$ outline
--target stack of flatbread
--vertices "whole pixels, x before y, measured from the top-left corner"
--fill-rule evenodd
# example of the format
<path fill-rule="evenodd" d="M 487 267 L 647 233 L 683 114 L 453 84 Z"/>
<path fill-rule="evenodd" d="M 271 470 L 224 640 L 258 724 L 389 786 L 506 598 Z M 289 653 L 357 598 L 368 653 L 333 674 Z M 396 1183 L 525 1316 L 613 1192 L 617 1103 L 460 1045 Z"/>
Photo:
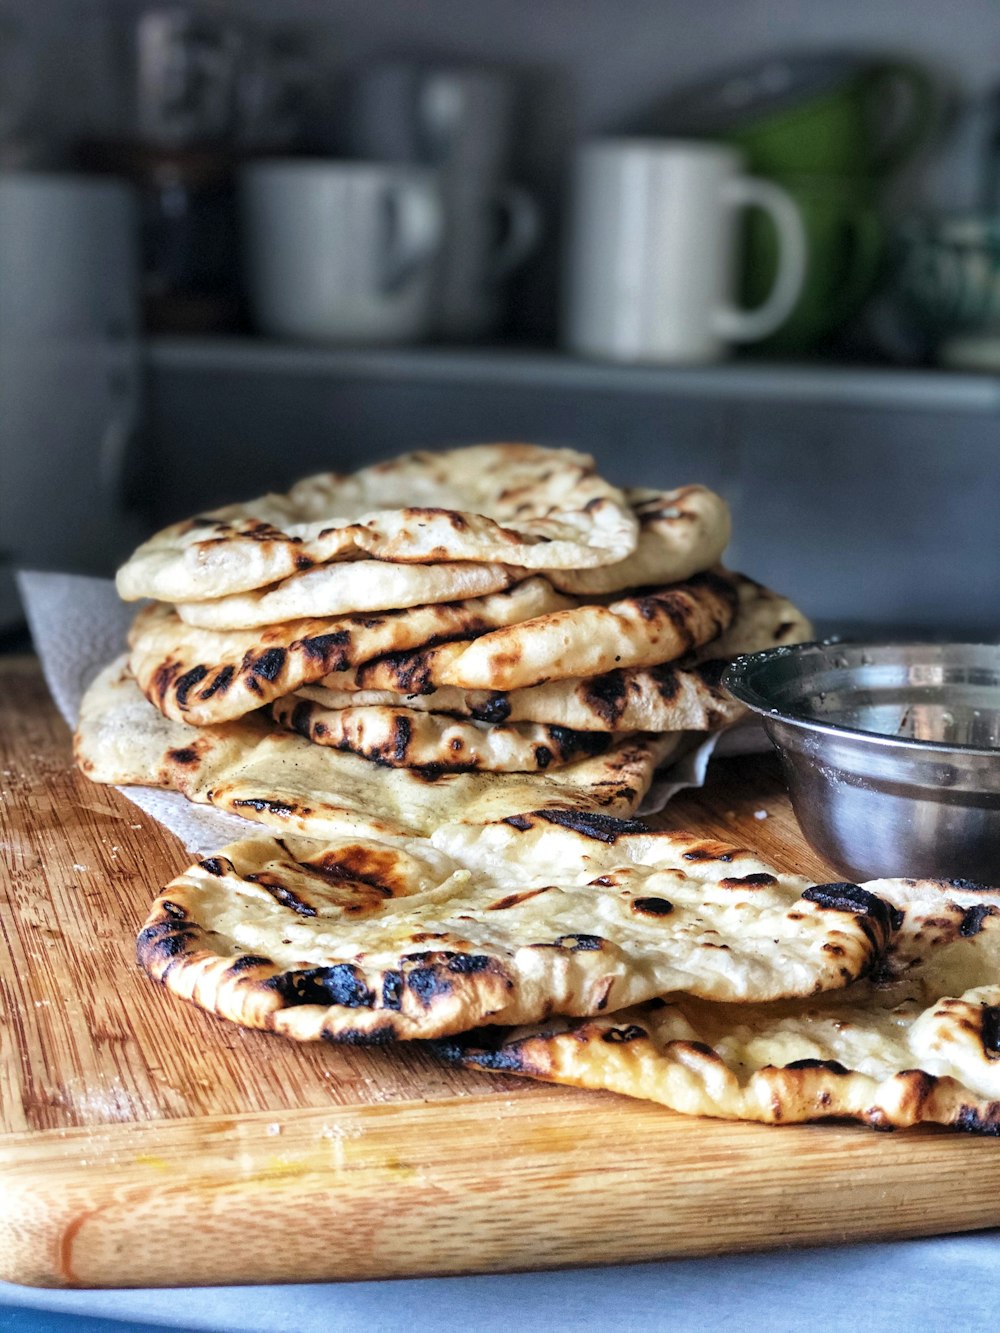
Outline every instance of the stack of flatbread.
<path fill-rule="evenodd" d="M 966 884 L 903 880 L 817 884 L 776 871 L 745 850 L 680 834 L 651 833 L 638 822 L 552 809 L 482 825 L 454 823 L 403 846 L 363 839 L 319 841 L 262 837 L 231 845 L 187 870 L 160 893 L 138 941 L 139 963 L 173 993 L 229 1020 L 296 1039 L 379 1044 L 430 1037 L 441 1055 L 467 1065 L 650 1099 L 683 1113 L 781 1123 L 843 1116 L 883 1128 L 935 1123 L 1000 1134 L 1000 892 Z"/>
<path fill-rule="evenodd" d="M 809 623 L 788 601 L 717 564 L 731 535 L 728 511 L 721 498 L 699 485 L 671 491 L 621 490 L 598 476 L 592 459 L 572 451 L 519 444 L 411 454 L 352 474 L 313 476 L 287 492 L 200 515 L 166 529 L 141 546 L 118 574 L 118 589 L 126 600 L 150 599 L 134 620 L 128 655 L 101 674 L 84 701 L 76 747 L 81 766 L 95 781 L 172 787 L 191 798 L 300 835 L 324 837 L 352 834 L 406 838 L 458 819 L 481 823 L 528 810 L 566 808 L 629 816 L 639 808 L 657 770 L 703 735 L 736 722 L 742 710 L 719 686 L 724 664 L 736 654 L 807 638 Z"/>
<path fill-rule="evenodd" d="M 684 835 L 650 832 L 634 815 L 657 769 L 691 739 L 735 722 L 739 709 L 718 686 L 723 664 L 734 655 L 806 637 L 809 625 L 787 601 L 718 565 L 730 533 L 726 505 L 707 489 L 621 491 L 598 476 L 590 459 L 568 450 L 487 446 L 398 459 L 346 477 L 332 475 L 173 526 L 143 545 L 118 575 L 123 597 L 148 600 L 135 619 L 128 654 L 103 672 L 85 697 L 76 742 L 79 763 L 95 781 L 173 787 L 191 798 L 269 825 L 278 833 L 233 844 L 194 865 L 160 893 L 137 943 L 140 964 L 174 993 L 228 1019 L 297 1039 L 368 1043 L 427 1040 L 453 1061 L 653 1099 L 681 1112 L 776 1122 L 850 1116 L 881 1128 L 925 1121 L 1000 1132 L 1000 891 L 915 880 L 817 884 L 778 872 L 745 850 Z"/>

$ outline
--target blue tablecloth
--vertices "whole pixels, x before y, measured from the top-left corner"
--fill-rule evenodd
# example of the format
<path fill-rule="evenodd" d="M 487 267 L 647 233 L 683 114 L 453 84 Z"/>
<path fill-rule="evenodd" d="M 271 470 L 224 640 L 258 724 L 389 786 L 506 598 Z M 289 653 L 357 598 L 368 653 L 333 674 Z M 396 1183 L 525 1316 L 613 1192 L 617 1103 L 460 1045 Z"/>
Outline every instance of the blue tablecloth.
<path fill-rule="evenodd" d="M 1000 1231 L 969 1236 L 626 1266 L 487 1277 L 269 1287 L 97 1292 L 41 1291 L 0 1284 L 0 1331 L 55 1333 L 62 1323 L 25 1324 L 24 1308 L 119 1320 L 121 1332 L 148 1325 L 187 1330 L 239 1330 L 243 1333 L 342 1333 L 413 1333 L 418 1328 L 473 1329 L 478 1333 L 511 1333 L 519 1328 L 549 1330 L 626 1330 L 630 1333 L 752 1333 L 795 1333 L 807 1329 L 825 1333 L 896 1332 L 996 1333 L 1000 1328 Z M 117 1326 L 80 1323 L 79 1333 L 111 1333 Z"/>

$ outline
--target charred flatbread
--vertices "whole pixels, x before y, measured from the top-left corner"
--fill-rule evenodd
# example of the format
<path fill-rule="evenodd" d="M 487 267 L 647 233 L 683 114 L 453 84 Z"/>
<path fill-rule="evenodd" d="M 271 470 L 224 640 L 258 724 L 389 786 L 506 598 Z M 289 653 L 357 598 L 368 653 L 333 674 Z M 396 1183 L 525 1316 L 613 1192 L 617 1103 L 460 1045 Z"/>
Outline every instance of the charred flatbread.
<path fill-rule="evenodd" d="M 989 1134 L 1000 1134 L 1000 892 L 966 884 L 883 879 L 863 886 L 893 909 L 895 929 L 886 957 L 872 975 L 837 993 L 776 1004 L 733 1006 L 673 994 L 662 1001 L 579 1022 L 558 1020 L 502 1033 L 487 1031 L 456 1038 L 442 1053 L 465 1064 L 649 1099 L 684 1113 L 776 1123 L 847 1117 L 883 1129 L 931 1122 Z"/>
<path fill-rule="evenodd" d="M 401 564 L 382 560 L 333 561 L 290 576 L 271 586 L 218 598 L 180 603 L 176 609 L 182 620 L 193 626 L 216 629 L 245 629 L 310 617 L 399 608 L 486 595 L 527 577 L 531 571 L 507 566 L 455 561 L 431 564 Z M 680 581 L 717 564 L 731 533 L 728 509 L 721 498 L 702 486 L 689 486 L 672 491 L 626 490 L 625 495 L 640 527 L 637 550 L 623 561 L 597 569 L 546 571 L 553 586 L 565 592 L 589 596 Z"/>
<path fill-rule="evenodd" d="M 877 896 L 854 887 L 850 894 L 777 873 L 743 851 L 683 835 L 657 833 L 597 815 L 552 810 L 478 828 L 443 826 L 430 839 L 396 848 L 355 838 L 322 844 L 264 838 L 234 844 L 192 867 L 161 891 L 138 941 L 141 966 L 175 993 L 225 1018 L 295 1038 L 378 1043 L 457 1033 L 484 1022 L 534 1021 L 553 1012 L 594 1015 L 629 1002 L 679 990 L 741 1002 L 840 987 L 875 965 L 890 936 L 890 911 Z"/>
<path fill-rule="evenodd" d="M 384 767 L 354 754 L 327 749 L 280 729 L 260 714 L 209 727 L 193 728 L 166 718 L 145 699 L 122 658 L 99 674 L 82 701 L 74 751 L 82 771 L 96 783 L 161 787 L 179 791 L 190 799 L 282 830 L 319 838 L 352 834 L 388 838 L 429 834 L 443 822 L 466 820 L 481 823 L 538 808 L 561 807 L 629 816 L 638 808 L 657 768 L 684 745 L 685 737 L 638 735 L 620 738 L 602 754 L 570 763 L 551 771 L 532 773 L 443 772 L 439 770 Z"/>
<path fill-rule="evenodd" d="M 129 637 L 131 670 L 147 698 L 169 718 L 202 726 L 237 718 L 330 673 L 346 676 L 348 669 L 383 654 L 458 637 L 462 639 L 574 604 L 571 599 L 555 591 L 547 580 L 537 576 L 502 592 L 482 598 L 410 608 L 405 610 L 296 621 L 257 630 L 222 632 L 186 626 L 170 606 L 151 604 L 139 611 Z"/>
<path fill-rule="evenodd" d="M 495 724 L 458 718 L 446 713 L 421 711 L 401 706 L 350 707 L 331 710 L 318 703 L 292 696 L 277 700 L 270 709 L 277 724 L 322 746 L 356 754 L 385 766 L 448 771 L 539 772 L 556 769 L 582 757 L 603 753 L 612 744 L 610 735 L 532 723 Z"/>
<path fill-rule="evenodd" d="M 172 602 L 206 600 L 263 587 L 332 560 L 370 556 L 389 561 L 427 563 L 454 560 L 518 565 L 531 570 L 588 568 L 617 562 L 632 554 L 638 540 L 638 523 L 622 492 L 598 476 L 592 457 L 574 451 L 523 444 L 494 444 L 447 451 L 411 453 L 347 475 L 328 473 L 304 479 L 288 492 L 222 508 L 166 528 L 141 546 L 117 574 L 118 593 L 127 601 L 145 597 Z"/>
<path fill-rule="evenodd" d="M 746 711 L 720 684 L 726 663 L 732 656 L 808 640 L 812 633 L 811 624 L 792 603 L 743 576 L 736 576 L 740 607 L 731 628 L 680 662 L 648 668 L 612 671 L 592 678 L 557 681 L 518 690 L 468 690 L 434 684 L 435 651 L 426 649 L 390 655 L 301 689 L 296 696 L 330 709 L 367 706 L 389 707 L 404 702 L 410 709 L 435 711 L 491 723 L 537 722 L 582 731 L 610 732 L 638 730 L 660 731 L 709 730 L 732 724 Z"/>

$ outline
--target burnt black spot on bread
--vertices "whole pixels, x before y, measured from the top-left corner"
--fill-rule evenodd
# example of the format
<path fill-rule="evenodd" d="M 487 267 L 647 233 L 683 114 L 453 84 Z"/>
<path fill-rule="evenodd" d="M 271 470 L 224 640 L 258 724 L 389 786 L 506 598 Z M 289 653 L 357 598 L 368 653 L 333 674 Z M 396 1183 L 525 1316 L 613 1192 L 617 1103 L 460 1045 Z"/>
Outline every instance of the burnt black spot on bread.
<path fill-rule="evenodd" d="M 721 887 L 729 888 L 760 887 L 775 885 L 779 882 L 775 876 L 765 873 L 754 873 L 741 877 L 732 877 L 724 878 L 720 883 Z"/>
<path fill-rule="evenodd" d="M 290 802 L 260 798 L 233 799 L 232 806 L 237 809 L 250 808 L 259 813 L 267 812 L 282 817 L 288 817 L 298 809 L 296 805 Z"/>
<path fill-rule="evenodd" d="M 197 750 L 192 747 L 184 747 L 180 748 L 167 750 L 167 758 L 173 762 L 180 765 L 185 766 L 196 764 L 199 758 Z"/>
<path fill-rule="evenodd" d="M 964 1131 L 994 1136 L 1000 1135 L 1000 1103 L 995 1102 L 989 1104 L 984 1111 L 963 1104 L 954 1123 L 957 1128 Z"/>
<path fill-rule="evenodd" d="M 349 665 L 347 649 L 351 642 L 351 630 L 344 629 L 331 633 L 302 639 L 292 646 L 299 647 L 305 656 L 314 663 L 319 663 L 329 670 L 344 670 Z"/>
<path fill-rule="evenodd" d="M 629 1025 L 622 1027 L 614 1027 L 601 1034 L 601 1041 L 610 1044 L 625 1044 L 640 1039 L 648 1037 L 646 1030 L 639 1025 Z"/>
<path fill-rule="evenodd" d="M 508 895 L 489 905 L 487 909 L 491 911 L 506 910 L 519 905 L 543 893 L 548 892 L 552 886 L 545 887 L 517 892 Z"/>
<path fill-rule="evenodd" d="M 984 1049 L 991 1058 L 1000 1055 L 1000 1006 L 984 1006 L 981 1015 L 981 1038 Z"/>
<path fill-rule="evenodd" d="M 161 900 L 160 907 L 163 913 L 169 918 L 176 921 L 183 921 L 187 919 L 187 912 L 183 907 L 169 900 Z"/>
<path fill-rule="evenodd" d="M 197 697 L 201 700 L 209 700 L 217 694 L 226 692 L 235 674 L 235 667 L 230 664 L 219 669 L 209 684 L 199 692 Z"/>
<path fill-rule="evenodd" d="M 883 948 L 893 930 L 899 930 L 904 918 L 903 913 L 861 886 L 848 882 L 834 882 L 813 886 L 803 891 L 802 898 L 816 903 L 823 909 L 850 913 L 856 916 L 871 944 L 877 949 Z"/>
<path fill-rule="evenodd" d="M 303 700 L 295 704 L 290 717 L 291 729 L 307 739 L 311 739 L 312 733 L 311 721 L 313 709 L 309 702 Z"/>
<path fill-rule="evenodd" d="M 288 1006 L 309 1005 L 336 1006 L 352 1008 L 373 1008 L 375 997 L 358 968 L 347 962 L 335 965 L 279 974 L 263 984 L 268 988 L 277 991 Z"/>
<path fill-rule="evenodd" d="M 358 1046 L 384 1046 L 394 1044 L 397 1034 L 391 1023 L 383 1023 L 366 1030 L 354 1028 L 346 1028 L 334 1031 L 324 1030 L 321 1035 L 323 1039 L 338 1044 Z"/>
<path fill-rule="evenodd" d="M 543 770 L 547 768 L 552 761 L 553 755 L 552 750 L 543 745 L 536 745 L 534 749 L 534 754 L 536 763 L 539 769 Z"/>
<path fill-rule="evenodd" d="M 618 818 L 600 813 L 558 808 L 533 812 L 539 818 L 609 845 L 622 835 L 650 832 L 648 825 L 643 820 Z M 513 816 L 505 822 L 513 823 Z M 516 827 L 530 827 L 526 824 Z"/>
<path fill-rule="evenodd" d="M 674 910 L 673 905 L 669 900 L 658 897 L 643 897 L 634 899 L 632 903 L 632 910 L 638 913 L 655 917 L 662 917 L 671 914 Z"/>
<path fill-rule="evenodd" d="M 309 918 L 317 916 L 317 909 L 303 900 L 289 888 L 277 877 L 266 872 L 248 873 L 245 877 L 247 881 L 255 883 L 266 890 L 277 902 L 300 916 Z"/>
<path fill-rule="evenodd" d="M 212 857 L 201 860 L 198 864 L 210 874 L 219 877 L 229 873 L 234 873 L 234 867 L 232 862 L 228 858 L 218 857 Z"/>
<path fill-rule="evenodd" d="M 264 651 L 254 661 L 252 669 L 254 674 L 270 682 L 274 681 L 282 670 L 286 657 L 285 649 L 278 647 L 274 647 Z"/>
<path fill-rule="evenodd" d="M 295 568 L 299 571 L 305 571 L 313 567 L 314 563 L 313 559 L 303 553 L 298 553 L 295 558 Z"/>
<path fill-rule="evenodd" d="M 985 918 L 998 915 L 996 907 L 985 904 L 974 904 L 964 910 L 963 917 L 959 927 L 959 934 L 964 937 L 972 937 L 981 932 Z"/>
<path fill-rule="evenodd" d="M 403 974 L 399 970 L 391 969 L 383 973 L 382 990 L 382 1008 L 398 1011 L 401 1007 L 401 1001 L 404 988 Z"/>
<path fill-rule="evenodd" d="M 502 723 L 510 716 L 511 708 L 507 694 L 498 690 L 490 693 L 487 699 L 478 705 L 469 707 L 471 716 L 477 720 L 493 724 Z"/>
<path fill-rule="evenodd" d="M 209 669 L 204 665 L 200 664 L 192 668 L 178 679 L 173 687 L 176 700 L 182 708 L 186 706 L 188 693 L 209 674 Z"/>
<path fill-rule="evenodd" d="M 725 844 L 716 842 L 706 841 L 682 854 L 683 859 L 697 863 L 709 861 L 718 861 L 722 863 L 732 863 L 734 850 Z"/>
<path fill-rule="evenodd" d="M 783 1068 L 790 1071 L 803 1070 L 822 1070 L 840 1076 L 847 1076 L 850 1071 L 838 1061 L 813 1058 L 804 1058 L 787 1063 Z"/>
<path fill-rule="evenodd" d="M 565 761 L 578 756 L 594 756 L 602 753 L 611 746 L 612 740 L 610 733 L 578 731 L 554 724 L 547 728 L 548 733 L 555 745 L 561 758 Z"/>
<path fill-rule="evenodd" d="M 554 942 L 554 946 L 576 952 L 600 951 L 604 946 L 605 942 L 601 937 L 582 933 L 575 933 L 557 937 Z"/>
<path fill-rule="evenodd" d="M 239 956 L 227 969 L 228 976 L 236 976 L 259 967 L 268 967 L 273 966 L 273 960 L 263 955 L 249 953 Z"/>
<path fill-rule="evenodd" d="M 412 724 L 409 719 L 402 715 L 398 714 L 393 719 L 392 755 L 396 764 L 401 765 L 405 763 L 412 736 Z"/>
<path fill-rule="evenodd" d="M 504 819 L 503 822 L 521 831 L 528 831 L 532 826 L 532 821 L 527 815 L 512 815 Z"/>
<path fill-rule="evenodd" d="M 611 730 L 622 714 L 627 703 L 627 691 L 625 678 L 622 671 L 612 671 L 593 678 L 582 687 L 584 702 Z"/>
<path fill-rule="evenodd" d="M 168 919 L 154 922 L 140 930 L 136 945 L 136 957 L 140 965 L 149 971 L 153 971 L 157 965 L 169 960 L 178 958 L 189 952 L 198 935 L 197 930 L 178 920 Z"/>

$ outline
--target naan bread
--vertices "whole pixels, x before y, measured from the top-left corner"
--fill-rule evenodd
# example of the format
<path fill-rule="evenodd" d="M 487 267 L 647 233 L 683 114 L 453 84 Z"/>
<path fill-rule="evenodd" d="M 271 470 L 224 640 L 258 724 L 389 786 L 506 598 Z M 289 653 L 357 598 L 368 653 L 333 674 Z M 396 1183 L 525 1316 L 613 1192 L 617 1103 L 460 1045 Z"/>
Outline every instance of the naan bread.
<path fill-rule="evenodd" d="M 443 827 L 430 840 L 397 848 L 357 839 L 320 844 L 262 838 L 238 843 L 193 866 L 162 891 L 138 940 L 140 964 L 176 994 L 226 1018 L 295 1038 L 377 1043 L 458 1033 L 478 1024 L 534 1021 L 554 1012 L 585 1016 L 677 990 L 732 1001 L 770 999 L 842 986 L 876 964 L 890 934 L 889 910 L 877 897 L 854 886 L 811 886 L 808 880 L 779 875 L 743 851 L 681 835 L 634 832 L 635 824 L 551 810 L 478 829 Z"/>
<path fill-rule="evenodd" d="M 175 608 L 186 624 L 213 629 L 251 628 L 302 618 L 399 608 L 486 595 L 527 577 L 530 570 L 463 562 L 415 565 L 365 559 L 328 563 L 289 577 L 270 587 L 206 601 L 182 602 Z M 597 569 L 547 571 L 553 586 L 565 592 L 589 596 L 680 581 L 716 565 L 730 538 L 730 516 L 723 499 L 702 486 L 689 486 L 669 492 L 629 488 L 624 494 L 640 526 L 636 551 L 623 561 Z"/>
<path fill-rule="evenodd" d="M 882 1129 L 931 1122 L 992 1134 L 1000 1133 L 1000 892 L 959 883 L 882 879 L 863 886 L 895 910 L 897 927 L 887 954 L 874 975 L 837 993 L 772 1005 L 737 1006 L 700 1001 L 688 995 L 579 1022 L 557 1020 L 509 1032 L 470 1034 L 451 1043 L 443 1052 L 466 1064 L 650 1099 L 683 1113 L 780 1123 L 844 1116 Z"/>
<path fill-rule="evenodd" d="M 394 838 L 430 833 L 443 822 L 466 820 L 482 823 L 536 809 L 562 807 L 629 816 L 639 807 L 656 768 L 685 744 L 685 737 L 628 736 L 621 738 L 601 756 L 583 759 L 546 773 L 440 773 L 426 770 L 383 767 L 353 754 L 326 749 L 290 733 L 276 730 L 261 714 L 205 728 L 192 728 L 166 718 L 143 697 L 123 658 L 102 671 L 83 698 L 74 751 L 82 771 L 96 783 L 164 787 L 180 791 L 192 801 L 213 806 L 275 828 L 318 838 L 352 835 Z"/>
<path fill-rule="evenodd" d="M 446 714 L 419 711 L 404 707 L 350 707 L 334 710 L 294 695 L 275 701 L 270 710 L 277 724 L 321 746 L 353 753 L 378 764 L 399 768 L 423 768 L 453 772 L 539 772 L 556 769 L 582 757 L 605 752 L 611 743 L 611 736 L 528 723 L 498 725 L 457 719 Z"/>
<path fill-rule="evenodd" d="M 174 602 L 205 600 L 265 587 L 320 563 L 364 555 L 391 561 L 428 563 L 456 560 L 519 565 L 532 570 L 589 568 L 621 561 L 632 553 L 638 541 L 638 523 L 622 492 L 598 476 L 592 457 L 567 449 L 550 449 L 524 444 L 496 444 L 438 452 L 416 452 L 345 475 L 330 473 L 304 479 L 285 495 L 269 495 L 247 503 L 228 506 L 168 527 L 139 548 L 117 574 L 118 593 L 127 601 L 145 597 Z"/>
<path fill-rule="evenodd" d="M 393 610 L 481 597 L 510 587 L 528 577 L 528 571 L 514 570 L 504 565 L 467 562 L 446 562 L 438 564 L 403 564 L 367 559 L 328 563 L 285 579 L 271 587 L 201 602 L 179 603 L 175 609 L 186 625 L 218 630 L 247 629 L 309 618 L 345 615 L 368 611 Z"/>
<path fill-rule="evenodd" d="M 807 640 L 813 634 L 810 623 L 790 602 L 742 576 L 736 576 L 740 607 L 731 628 L 680 662 L 642 669 L 618 670 L 588 679 L 569 679 L 513 691 L 487 690 L 478 691 L 433 685 L 434 650 L 416 650 L 373 660 L 352 671 L 331 675 L 316 685 L 303 687 L 295 696 L 331 709 L 396 706 L 404 701 L 409 709 L 442 712 L 492 723 L 533 722 L 593 732 L 709 730 L 732 724 L 747 711 L 719 684 L 730 657 Z"/>
<path fill-rule="evenodd" d="M 625 495 L 639 523 L 639 538 L 635 551 L 623 561 L 596 569 L 551 571 L 550 576 L 554 586 L 568 593 L 591 596 L 681 581 L 715 566 L 721 558 L 731 536 L 731 520 L 728 507 L 722 498 L 703 486 L 694 485 L 666 491 L 627 487 Z"/>
<path fill-rule="evenodd" d="M 619 668 L 648 666 L 675 660 L 718 636 L 732 624 L 739 603 L 734 578 L 721 571 L 711 571 L 665 588 L 645 590 L 605 605 L 586 603 L 486 633 L 467 645 L 457 641 L 430 650 L 429 679 L 435 683 L 469 689 L 515 690 L 554 680 L 595 676 Z"/>
<path fill-rule="evenodd" d="M 468 601 L 422 606 L 394 612 L 369 613 L 336 618 L 303 620 L 256 630 L 224 632 L 198 629 L 184 624 L 170 607 L 153 603 L 139 611 L 129 637 L 131 669 L 147 698 L 168 717 L 202 726 L 239 717 L 328 673 L 346 674 L 348 669 L 382 654 L 459 637 L 467 643 L 468 637 L 572 605 L 574 601 L 555 591 L 546 579 L 537 576 L 500 593 Z"/>

